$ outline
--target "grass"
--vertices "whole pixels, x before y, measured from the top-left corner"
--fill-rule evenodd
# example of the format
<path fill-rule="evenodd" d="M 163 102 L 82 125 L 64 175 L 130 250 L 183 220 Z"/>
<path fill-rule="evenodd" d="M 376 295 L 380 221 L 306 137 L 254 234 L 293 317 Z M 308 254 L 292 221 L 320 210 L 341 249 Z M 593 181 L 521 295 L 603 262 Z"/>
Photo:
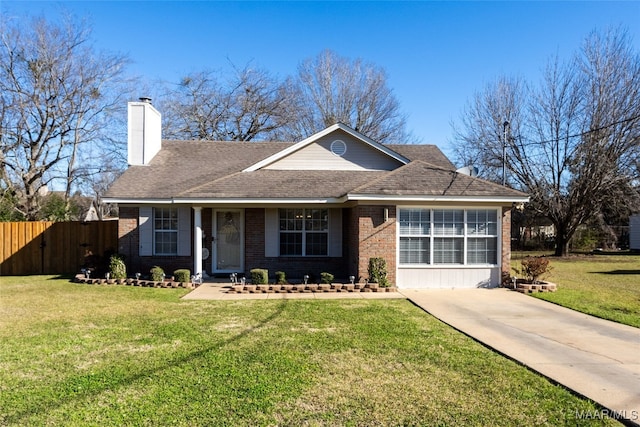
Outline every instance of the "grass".
<path fill-rule="evenodd" d="M 558 291 L 553 293 L 539 293 L 534 296 L 584 313 L 636 327 L 640 327 L 640 255 L 628 254 L 615 255 L 607 254 L 575 255 L 563 258 L 550 258 L 550 265 L 552 269 L 544 278 L 558 285 Z M 516 266 L 523 253 L 516 253 L 512 265 Z"/>
<path fill-rule="evenodd" d="M 404 300 L 381 300 L 181 301 L 184 290 L 74 284 L 59 278 L 41 276 L 0 280 L 0 425 L 54 425 L 79 426 L 128 425 L 431 425 L 620 425 L 612 419 L 579 419 L 578 414 L 595 413 L 599 408 L 450 328 Z"/>

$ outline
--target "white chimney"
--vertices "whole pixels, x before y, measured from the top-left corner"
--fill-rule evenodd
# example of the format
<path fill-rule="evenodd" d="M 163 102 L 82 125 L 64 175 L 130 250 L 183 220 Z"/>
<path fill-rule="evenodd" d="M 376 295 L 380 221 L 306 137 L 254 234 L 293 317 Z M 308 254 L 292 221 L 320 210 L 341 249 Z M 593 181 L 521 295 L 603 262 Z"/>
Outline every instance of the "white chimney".
<path fill-rule="evenodd" d="M 140 98 L 140 102 L 128 102 L 128 165 L 147 165 L 151 160 L 159 151 L 161 147 L 161 114 L 152 106 L 150 98 Z"/>

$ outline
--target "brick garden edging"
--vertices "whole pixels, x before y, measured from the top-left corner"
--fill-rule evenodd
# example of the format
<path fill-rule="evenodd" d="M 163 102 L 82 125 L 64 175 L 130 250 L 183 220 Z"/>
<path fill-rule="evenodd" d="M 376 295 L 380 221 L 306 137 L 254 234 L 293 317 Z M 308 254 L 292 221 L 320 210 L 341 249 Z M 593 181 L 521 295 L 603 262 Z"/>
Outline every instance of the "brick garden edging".
<path fill-rule="evenodd" d="M 348 292 L 394 292 L 398 290 L 395 286 L 389 287 L 381 287 L 376 283 L 359 283 L 351 284 L 334 283 L 330 284 L 265 284 L 261 285 L 245 284 L 239 284 L 231 285 L 231 287 L 226 293 L 236 294 L 251 293 L 311 293 Z"/>
<path fill-rule="evenodd" d="M 193 289 L 198 286 L 192 283 L 179 282 L 168 280 L 158 282 L 150 280 L 136 279 L 129 278 L 127 279 L 115 279 L 93 278 L 86 278 L 80 274 L 75 276 L 75 282 L 78 283 L 102 285 L 120 285 L 144 287 L 167 288 L 178 288 Z"/>
<path fill-rule="evenodd" d="M 555 283 L 547 282 L 540 282 L 535 284 L 519 282 L 520 283 L 516 283 L 516 289 L 510 288 L 513 290 L 522 293 L 552 292 L 554 292 L 557 290 L 557 286 Z"/>

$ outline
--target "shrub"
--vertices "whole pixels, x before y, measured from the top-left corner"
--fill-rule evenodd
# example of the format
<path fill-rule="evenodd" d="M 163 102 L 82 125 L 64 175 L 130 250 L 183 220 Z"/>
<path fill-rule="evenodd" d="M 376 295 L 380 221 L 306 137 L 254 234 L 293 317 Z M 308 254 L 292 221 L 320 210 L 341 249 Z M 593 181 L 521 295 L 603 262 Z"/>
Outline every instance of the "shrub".
<path fill-rule="evenodd" d="M 268 270 L 266 269 L 255 268 L 250 270 L 251 279 L 251 283 L 255 285 L 260 284 L 267 284 L 268 282 Z"/>
<path fill-rule="evenodd" d="M 521 268 L 519 272 L 525 278 L 535 283 L 539 278 L 550 270 L 549 263 L 549 259 L 545 257 L 533 257 L 529 256 L 521 259 Z"/>
<path fill-rule="evenodd" d="M 154 266 L 150 271 L 151 276 L 151 280 L 157 282 L 163 281 L 164 277 L 164 271 L 161 267 L 157 266 Z"/>
<path fill-rule="evenodd" d="M 321 279 L 321 283 L 325 284 L 329 284 L 333 283 L 334 279 L 334 275 L 330 273 L 326 272 L 321 272 L 320 275 Z"/>
<path fill-rule="evenodd" d="M 110 257 L 109 269 L 111 278 L 116 279 L 125 279 L 127 275 L 126 272 L 126 266 L 123 257 L 119 255 L 115 254 Z"/>
<path fill-rule="evenodd" d="M 386 262 L 384 258 L 370 258 L 368 267 L 369 281 L 373 283 L 378 283 L 382 287 L 387 287 L 389 284 L 387 278 L 387 273 Z"/>
<path fill-rule="evenodd" d="M 275 274 L 276 280 L 276 284 L 287 284 L 285 272 L 281 271 L 276 271 Z"/>
<path fill-rule="evenodd" d="M 191 281 L 191 273 L 189 269 L 178 269 L 173 272 L 174 277 L 177 282 L 188 283 Z"/>

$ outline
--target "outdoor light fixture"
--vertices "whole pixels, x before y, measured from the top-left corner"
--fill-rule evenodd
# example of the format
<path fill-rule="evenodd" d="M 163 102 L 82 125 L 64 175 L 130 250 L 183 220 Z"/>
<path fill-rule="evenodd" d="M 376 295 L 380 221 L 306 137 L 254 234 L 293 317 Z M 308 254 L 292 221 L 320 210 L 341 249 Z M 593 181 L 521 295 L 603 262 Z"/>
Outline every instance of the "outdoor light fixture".
<path fill-rule="evenodd" d="M 350 279 L 351 284 L 354 284 L 355 280 L 355 276 L 351 275 L 353 276 L 349 276 L 349 281 Z"/>
<path fill-rule="evenodd" d="M 309 276 L 308 275 L 304 275 L 303 277 L 304 281 L 305 286 L 306 285 L 309 279 Z"/>

